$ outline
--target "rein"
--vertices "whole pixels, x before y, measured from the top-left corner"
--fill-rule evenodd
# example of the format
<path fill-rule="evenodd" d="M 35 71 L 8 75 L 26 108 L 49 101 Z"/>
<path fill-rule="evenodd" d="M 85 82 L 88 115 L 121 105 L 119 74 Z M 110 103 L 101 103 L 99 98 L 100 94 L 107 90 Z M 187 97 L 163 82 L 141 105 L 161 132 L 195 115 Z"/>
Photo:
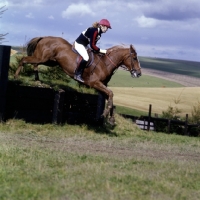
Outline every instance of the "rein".
<path fill-rule="evenodd" d="M 133 63 L 132 55 L 133 53 L 131 51 L 131 47 L 129 50 L 130 53 L 124 60 L 128 59 L 130 56 L 131 60 L 131 68 L 134 64 Z M 117 66 L 111 59 L 108 55 L 110 54 L 107 55 L 106 53 L 106 56 L 111 63 L 116 67 L 117 67 Z M 126 71 L 130 71 L 131 72 L 135 71 L 133 67 L 131 70 L 127 69 L 127 68 L 126 66 Z M 124 66 L 123 68 L 125 69 Z"/>
<path fill-rule="evenodd" d="M 111 63 L 116 67 L 117 66 L 110 58 L 106 53 L 106 56 Z"/>
<path fill-rule="evenodd" d="M 130 57 L 131 59 L 131 65 L 132 69 L 129 70 L 126 66 L 126 71 L 130 71 L 131 73 L 135 71 L 136 71 L 133 66 L 134 66 L 132 55 L 133 55 L 133 52 L 131 52 L 131 47 L 129 50 L 130 54 L 124 59 L 122 59 L 122 61 L 125 60 L 124 61 Z M 111 53 L 110 51 L 107 55 L 106 53 L 105 55 L 110 62 L 111 63 L 115 66 L 113 67 L 117 67 L 117 64 L 114 62 L 112 60 L 109 56 L 110 52 Z M 99 57 L 98 62 L 96 63 L 91 71 L 91 73 L 92 75 L 96 67 L 100 61 L 101 57 L 102 59 L 103 54 L 102 53 Z M 123 68 L 125 69 L 124 66 Z M 116 68 L 115 71 L 117 70 Z"/>
<path fill-rule="evenodd" d="M 96 67 L 100 61 L 101 57 L 102 59 L 103 54 L 100 54 L 98 62 L 97 62 L 91 71 L 91 73 L 92 75 Z M 110 58 L 107 54 L 105 54 L 109 61 L 116 67 L 117 66 Z"/>

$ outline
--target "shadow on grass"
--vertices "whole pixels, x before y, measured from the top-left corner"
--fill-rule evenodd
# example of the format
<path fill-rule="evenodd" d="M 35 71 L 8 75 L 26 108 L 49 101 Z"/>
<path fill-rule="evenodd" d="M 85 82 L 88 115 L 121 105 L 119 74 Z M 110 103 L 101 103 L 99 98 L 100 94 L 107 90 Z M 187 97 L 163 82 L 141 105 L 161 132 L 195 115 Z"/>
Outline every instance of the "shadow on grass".
<path fill-rule="evenodd" d="M 100 126 L 101 125 L 90 125 L 92 124 L 87 125 L 87 129 L 90 130 L 91 130 L 98 134 L 105 134 L 110 136 L 111 137 L 117 137 L 118 135 L 114 130 L 116 126 L 115 124 L 114 126 L 109 124 L 110 123 L 104 122 L 104 124 Z"/>

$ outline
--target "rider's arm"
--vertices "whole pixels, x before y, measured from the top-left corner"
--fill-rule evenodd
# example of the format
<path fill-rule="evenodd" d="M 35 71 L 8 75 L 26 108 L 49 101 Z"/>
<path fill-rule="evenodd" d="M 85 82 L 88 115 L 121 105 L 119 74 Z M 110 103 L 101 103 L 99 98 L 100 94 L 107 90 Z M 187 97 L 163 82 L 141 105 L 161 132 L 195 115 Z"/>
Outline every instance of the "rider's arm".
<path fill-rule="evenodd" d="M 100 48 L 96 46 L 98 34 L 98 30 L 97 29 L 93 29 L 90 35 L 90 46 L 94 51 L 98 53 L 100 50 Z"/>

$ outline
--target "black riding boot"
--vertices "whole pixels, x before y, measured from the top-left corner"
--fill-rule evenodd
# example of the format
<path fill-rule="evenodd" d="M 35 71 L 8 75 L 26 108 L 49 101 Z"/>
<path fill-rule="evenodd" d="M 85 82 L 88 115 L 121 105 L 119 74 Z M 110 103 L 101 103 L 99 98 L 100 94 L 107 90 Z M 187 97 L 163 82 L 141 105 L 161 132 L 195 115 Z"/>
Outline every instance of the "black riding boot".
<path fill-rule="evenodd" d="M 74 79 L 80 81 L 80 82 L 84 82 L 83 78 L 82 80 L 82 75 L 87 62 L 87 60 L 86 62 L 83 58 L 80 63 L 75 72 L 75 74 Z"/>

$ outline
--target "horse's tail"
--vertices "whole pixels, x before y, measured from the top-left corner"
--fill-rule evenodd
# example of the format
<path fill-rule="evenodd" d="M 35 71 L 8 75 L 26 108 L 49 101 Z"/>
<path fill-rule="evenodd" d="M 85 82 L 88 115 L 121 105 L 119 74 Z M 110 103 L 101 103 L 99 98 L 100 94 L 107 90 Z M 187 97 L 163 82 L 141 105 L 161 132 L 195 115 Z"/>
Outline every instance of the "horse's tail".
<path fill-rule="evenodd" d="M 42 38 L 43 37 L 38 37 L 31 39 L 27 44 L 27 54 L 28 56 L 32 56 L 32 54 L 33 54 L 38 43 Z"/>

